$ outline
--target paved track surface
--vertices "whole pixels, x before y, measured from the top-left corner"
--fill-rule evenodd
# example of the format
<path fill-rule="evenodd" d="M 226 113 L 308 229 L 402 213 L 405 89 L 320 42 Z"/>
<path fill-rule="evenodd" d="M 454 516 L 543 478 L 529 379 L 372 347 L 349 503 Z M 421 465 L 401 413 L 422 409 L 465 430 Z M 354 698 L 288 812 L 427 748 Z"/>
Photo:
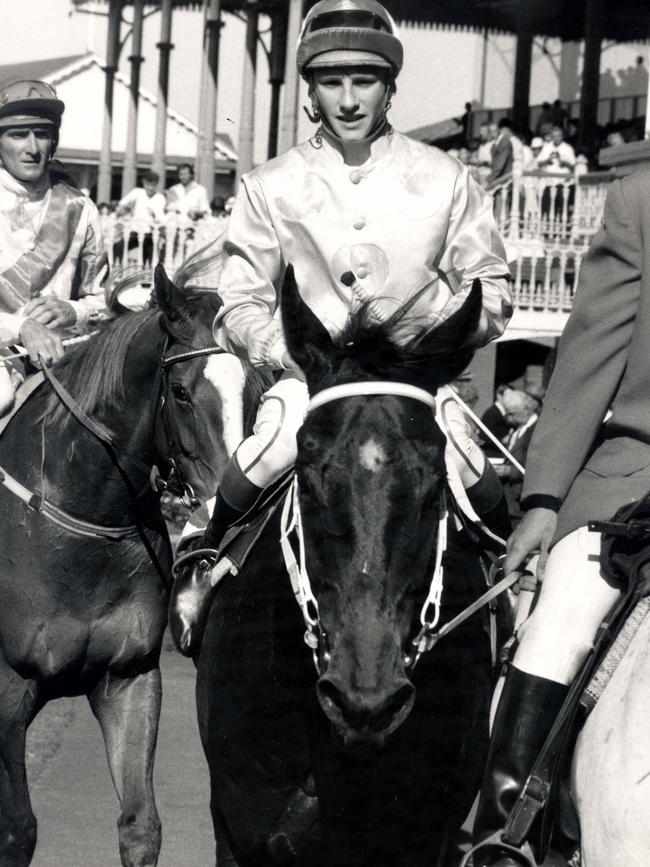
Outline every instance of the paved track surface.
<path fill-rule="evenodd" d="M 38 842 L 32 867 L 120 867 L 117 833 L 118 803 L 111 782 L 99 728 L 84 698 L 59 700 L 46 706 L 30 729 L 28 736 L 29 773 L 33 807 L 39 823 Z M 155 768 L 155 786 L 157 805 L 162 820 L 163 838 L 159 867 L 213 867 L 215 852 L 209 806 L 209 785 L 207 769 L 199 738 L 195 713 L 194 690 L 195 675 L 192 663 L 169 649 L 162 652 L 163 704 Z"/>

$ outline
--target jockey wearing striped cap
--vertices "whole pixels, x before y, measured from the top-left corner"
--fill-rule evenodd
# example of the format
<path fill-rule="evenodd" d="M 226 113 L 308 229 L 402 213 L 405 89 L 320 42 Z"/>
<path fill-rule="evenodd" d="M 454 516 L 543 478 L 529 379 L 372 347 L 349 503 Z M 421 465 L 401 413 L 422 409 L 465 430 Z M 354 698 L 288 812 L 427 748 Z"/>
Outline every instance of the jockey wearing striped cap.
<path fill-rule="evenodd" d="M 381 317 L 389 315 L 422 289 L 412 311 L 420 324 L 442 322 L 463 304 L 476 277 L 483 285 L 483 306 L 477 346 L 500 335 L 511 313 L 506 256 L 493 219 L 491 201 L 456 159 L 394 131 L 387 117 L 404 54 L 394 22 L 384 7 L 374 0 L 321 0 L 306 15 L 297 51 L 297 66 L 309 85 L 310 119 L 319 126 L 313 137 L 242 177 L 240 190 L 231 215 L 224 248 L 227 256 L 219 291 L 224 302 L 213 327 L 218 345 L 255 363 L 283 370 L 282 376 L 262 399 L 253 435 L 240 445 L 223 475 L 204 543 L 216 548 L 226 530 L 254 503 L 263 489 L 293 465 L 296 455 L 296 438 L 309 398 L 304 378 L 287 351 L 281 325 L 277 294 L 287 265 L 292 262 L 303 298 L 333 336 L 341 332 L 351 311 L 361 300 L 376 297 L 373 307 Z M 199 583 L 195 575 L 177 580 L 170 607 L 172 631 L 181 652 L 196 653 L 210 580 Z M 465 435 L 463 449 L 474 454 L 472 469 L 458 456 L 463 484 L 475 492 L 475 511 L 503 515 L 503 491 L 477 446 Z M 221 561 L 213 572 L 213 583 L 228 565 Z"/>
<path fill-rule="evenodd" d="M 32 360 L 54 361 L 63 355 L 61 336 L 67 329 L 80 333 L 86 329 L 91 318 L 104 308 L 103 293 L 98 285 L 98 276 L 105 263 L 98 213 L 94 204 L 80 192 L 50 175 L 50 164 L 56 150 L 64 104 L 49 83 L 32 80 L 14 80 L 0 83 L 0 347 L 19 342 L 27 349 Z M 14 400 L 6 367 L 0 365 L 0 411 Z"/>

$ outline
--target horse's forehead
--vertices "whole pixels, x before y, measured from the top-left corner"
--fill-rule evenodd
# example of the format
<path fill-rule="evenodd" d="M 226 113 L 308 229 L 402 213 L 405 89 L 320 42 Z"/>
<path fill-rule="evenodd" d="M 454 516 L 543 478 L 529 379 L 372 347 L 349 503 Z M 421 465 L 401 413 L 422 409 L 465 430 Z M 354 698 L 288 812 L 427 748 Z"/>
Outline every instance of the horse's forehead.
<path fill-rule="evenodd" d="M 246 379 L 245 371 L 241 362 L 236 356 L 226 353 L 209 356 L 203 370 L 204 377 L 214 387 L 221 402 L 221 410 L 224 442 L 228 455 L 232 455 L 243 439 L 244 431 L 243 406 L 243 396 Z"/>
<path fill-rule="evenodd" d="M 371 435 L 369 438 L 362 442 L 359 448 L 359 463 L 365 469 L 373 473 L 380 472 L 385 465 L 387 460 L 386 452 L 380 442 Z"/>

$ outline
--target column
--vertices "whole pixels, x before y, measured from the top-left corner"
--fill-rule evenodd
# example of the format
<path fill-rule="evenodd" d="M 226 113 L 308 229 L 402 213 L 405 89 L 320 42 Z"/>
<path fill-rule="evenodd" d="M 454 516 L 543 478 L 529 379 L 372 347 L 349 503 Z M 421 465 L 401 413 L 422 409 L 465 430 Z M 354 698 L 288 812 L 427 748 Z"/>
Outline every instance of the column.
<path fill-rule="evenodd" d="M 117 67 L 119 53 L 120 31 L 120 23 L 123 0 L 110 0 L 106 56 L 106 64 L 103 68 L 105 75 L 104 115 L 102 138 L 98 170 L 97 198 L 98 202 L 109 202 L 111 198 L 112 156 L 112 130 L 114 77 Z"/>
<path fill-rule="evenodd" d="M 290 148 L 296 143 L 297 131 L 299 85 L 299 77 L 296 65 L 295 49 L 300 33 L 302 21 L 303 0 L 289 0 L 289 9 L 286 44 L 287 48 L 286 54 L 284 98 L 278 145 L 278 152 L 282 152 Z"/>
<path fill-rule="evenodd" d="M 518 0 L 517 19 L 517 35 L 513 97 L 513 112 L 512 119 L 515 132 L 519 134 L 526 132 L 530 127 L 529 114 L 529 103 L 532 57 L 533 35 L 530 18 L 530 10 L 526 0 Z"/>
<path fill-rule="evenodd" d="M 580 104 L 580 121 L 577 146 L 591 154 L 595 151 L 598 104 L 601 48 L 604 11 L 604 5 L 603 0 L 587 0 L 585 12 L 585 32 L 584 55 Z"/>
<path fill-rule="evenodd" d="M 280 94 L 284 78 L 284 72 L 286 60 L 287 38 L 287 21 L 286 8 L 282 8 L 272 12 L 272 19 L 269 82 L 271 86 L 271 98 L 267 158 L 271 159 L 277 155 L 279 124 Z"/>
<path fill-rule="evenodd" d="M 242 78 L 242 86 L 237 168 L 235 177 L 236 187 L 241 176 L 252 169 L 254 164 L 255 101 L 256 91 L 256 72 L 258 17 L 259 13 L 257 3 L 249 2 L 246 11 L 247 22 L 245 51 Z"/>
<path fill-rule="evenodd" d="M 159 51 L 159 63 L 156 120 L 152 168 L 160 177 L 160 189 L 164 191 L 166 184 L 166 139 L 169 77 L 170 53 L 174 46 L 171 40 L 172 16 L 172 0 L 161 0 L 161 18 L 160 41 L 156 44 Z"/>
<path fill-rule="evenodd" d="M 140 68 L 144 59 L 142 55 L 142 40 L 144 5 L 145 0 L 134 0 L 133 7 L 133 19 L 131 41 L 132 53 L 128 58 L 131 65 L 131 74 L 126 143 L 122 182 L 122 196 L 126 194 L 136 185 L 137 175 L 137 136 L 140 72 Z"/>
<path fill-rule="evenodd" d="M 205 17 L 201 76 L 198 130 L 198 146 L 196 164 L 196 179 L 205 186 L 210 201 L 214 194 L 215 157 L 214 152 L 216 121 L 217 89 L 220 29 L 222 25 L 220 0 L 204 0 Z"/>

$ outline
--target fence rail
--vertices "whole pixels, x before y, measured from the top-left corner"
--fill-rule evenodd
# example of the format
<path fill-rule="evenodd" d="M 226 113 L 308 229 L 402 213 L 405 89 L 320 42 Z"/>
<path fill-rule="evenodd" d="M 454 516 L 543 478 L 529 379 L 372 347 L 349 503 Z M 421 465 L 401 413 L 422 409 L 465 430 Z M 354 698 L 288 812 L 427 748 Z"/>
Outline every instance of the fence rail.
<path fill-rule="evenodd" d="M 150 280 L 151 267 L 161 260 L 169 274 L 173 274 L 188 258 L 201 249 L 217 243 L 222 237 L 225 227 L 225 220 L 221 218 L 207 217 L 197 221 L 181 220 L 172 214 L 162 222 L 152 222 L 111 215 L 101 218 L 102 231 L 112 274 L 117 275 L 127 270 L 142 269 L 144 281 Z"/>

